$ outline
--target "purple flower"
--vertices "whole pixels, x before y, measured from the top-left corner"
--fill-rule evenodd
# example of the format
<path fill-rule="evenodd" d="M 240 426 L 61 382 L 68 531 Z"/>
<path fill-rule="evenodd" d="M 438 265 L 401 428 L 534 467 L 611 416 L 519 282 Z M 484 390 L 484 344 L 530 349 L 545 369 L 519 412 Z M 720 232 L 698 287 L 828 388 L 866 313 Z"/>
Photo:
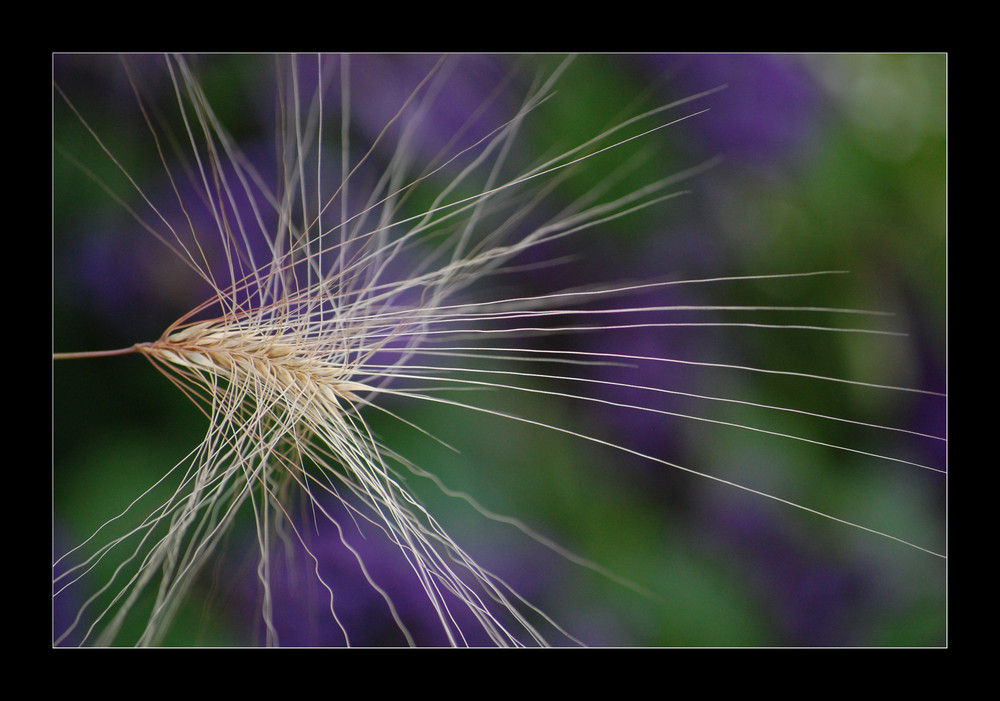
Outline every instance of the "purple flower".
<path fill-rule="evenodd" d="M 868 611 L 873 620 L 876 616 L 878 592 L 870 572 L 866 572 L 860 562 L 834 562 L 820 555 L 822 547 L 814 542 L 804 542 L 788 524 L 777 521 L 759 504 L 740 499 L 725 498 L 708 507 L 701 517 L 711 533 L 719 533 L 719 538 L 705 545 L 721 552 L 729 567 L 738 572 L 774 627 L 775 644 L 793 646 L 853 646 L 871 644 L 872 640 L 866 638 L 866 622 L 857 618 L 859 611 Z"/>
<path fill-rule="evenodd" d="M 319 646 L 390 647 L 410 644 L 399 623 L 405 627 L 417 647 L 452 646 L 439 614 L 402 550 L 387 538 L 385 533 L 332 499 L 324 499 L 320 503 L 338 526 L 322 515 L 307 522 L 297 521 L 295 526 L 305 545 L 294 534 L 269 552 L 271 578 L 269 583 L 278 642 L 283 646 Z M 515 559 L 504 555 L 502 547 L 493 547 L 480 562 L 531 601 L 552 589 L 560 567 L 557 556 L 544 550 L 528 556 L 521 546 Z M 444 603 L 450 608 L 446 616 L 459 646 L 490 646 L 494 645 L 465 604 L 434 580 Z M 266 629 L 260 621 L 260 584 L 252 568 L 245 568 L 237 592 L 238 605 L 247 620 L 256 621 L 256 637 L 263 643 Z"/>
<path fill-rule="evenodd" d="M 726 160 L 762 165 L 784 160 L 794 160 L 808 144 L 813 132 L 818 109 L 819 90 L 813 77 L 797 56 L 764 54 L 712 54 L 666 55 L 653 54 L 644 57 L 645 66 L 653 73 L 668 79 L 666 85 L 674 99 L 725 85 L 727 89 L 697 104 L 710 107 L 710 111 L 687 123 L 687 128 L 699 136 L 705 151 L 720 153 Z"/>

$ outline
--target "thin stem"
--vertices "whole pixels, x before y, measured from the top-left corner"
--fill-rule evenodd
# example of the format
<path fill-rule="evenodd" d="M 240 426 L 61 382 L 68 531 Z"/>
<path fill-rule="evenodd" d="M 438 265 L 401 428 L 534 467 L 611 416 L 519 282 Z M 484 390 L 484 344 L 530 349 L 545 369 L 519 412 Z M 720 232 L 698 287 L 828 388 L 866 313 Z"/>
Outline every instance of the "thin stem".
<path fill-rule="evenodd" d="M 90 358 L 124 355 L 131 353 L 138 352 L 140 346 L 145 344 L 136 344 L 131 347 L 113 350 L 101 351 L 80 352 L 58 353 L 53 353 L 53 360 L 73 359 Z"/>

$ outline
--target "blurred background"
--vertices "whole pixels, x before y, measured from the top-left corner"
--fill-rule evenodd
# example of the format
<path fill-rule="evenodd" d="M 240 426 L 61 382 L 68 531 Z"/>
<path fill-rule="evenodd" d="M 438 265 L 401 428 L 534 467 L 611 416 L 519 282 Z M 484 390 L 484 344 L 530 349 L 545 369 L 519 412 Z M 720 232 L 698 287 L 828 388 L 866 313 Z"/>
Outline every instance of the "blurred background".
<path fill-rule="evenodd" d="M 469 294 L 520 296 L 613 281 L 676 280 L 830 271 L 848 274 L 675 286 L 604 302 L 609 307 L 691 305 L 704 311 L 632 316 L 627 321 L 817 325 L 893 331 L 905 336 L 737 326 L 664 326 L 543 337 L 537 347 L 658 357 L 840 377 L 887 386 L 946 392 L 946 55 L 580 55 L 560 77 L 555 95 L 528 116 L 510 159 L 512 165 L 541 162 L 644 110 L 724 86 L 718 91 L 644 121 L 623 136 L 708 109 L 580 166 L 524 223 L 538 223 L 602 185 L 611 197 L 692 168 L 706 167 L 672 188 L 686 194 L 532 251 L 523 263 L 559 262 L 505 277 Z M 946 560 L 933 554 L 676 468 L 566 435 L 455 408 L 395 401 L 390 408 L 459 449 L 457 454 L 386 416 L 367 416 L 383 441 L 448 484 L 631 583 L 633 588 L 564 558 L 509 526 L 492 522 L 422 478 L 407 483 L 467 550 L 582 642 L 597 646 L 934 646 L 946 644 Z M 490 393 L 468 400 L 501 411 L 530 416 L 895 536 L 942 555 L 946 553 L 946 446 L 946 422 L 944 397 L 692 364 L 637 363 L 567 368 L 588 380 L 570 389 L 600 400 L 653 407 L 659 414 L 543 394 Z M 53 351 L 105 350 L 151 340 L 211 293 L 146 227 L 163 231 L 154 210 L 177 218 L 176 198 L 128 77 L 127 66 L 159 131 L 177 107 L 163 58 L 55 55 L 53 80 L 74 106 L 54 94 Z M 62 555 L 131 503 L 202 440 L 205 417 L 140 356 L 55 362 L 53 367 L 53 552 Z M 473 55 L 446 60 L 440 91 L 425 115 L 406 114 L 372 152 L 372 173 L 383 167 L 407 124 L 416 128 L 411 154 L 418 173 L 445 150 L 455 154 L 515 113 L 531 81 L 559 66 L 563 56 Z M 200 579 L 166 643 L 172 645 L 259 645 L 256 537 L 246 519 Z M 275 172 L 276 86 L 275 57 L 204 56 L 192 61 L 217 117 L 264 174 Z M 356 162 L 439 57 L 365 55 L 351 59 L 352 161 Z M 403 642 L 381 598 L 359 576 L 354 559 L 330 527 L 308 529 L 355 645 L 397 645 Z M 276 610 L 283 644 L 343 645 L 302 553 L 288 553 L 289 566 L 276 580 Z M 375 532 L 361 538 L 351 523 L 349 538 L 421 644 L 445 643 L 406 563 Z M 113 553 L 55 602 L 55 626 L 59 630 L 118 564 Z M 893 316 L 705 310 L 722 305 L 856 309 L 890 312 Z M 623 382 L 740 400 L 738 404 L 625 389 Z M 750 406 L 751 401 L 850 419 L 848 423 Z M 89 126 L 150 200 L 144 201 L 88 132 Z M 315 91 L 315 60 L 298 63 L 304 95 Z M 178 144 L 159 143 L 174 172 L 183 172 Z M 456 175 L 447 166 L 426 183 L 430 195 Z M 326 118 L 340 113 L 336 85 L 327 89 Z M 568 369 L 539 363 L 522 371 L 568 374 Z M 180 192 L 198 223 L 197 192 Z M 566 392 L 566 386 L 539 378 L 531 387 Z M 333 56 L 323 75 L 336 82 L 339 63 Z M 150 496 L 144 514 L 171 492 Z M 340 125 L 327 131 L 333 154 Z"/>

